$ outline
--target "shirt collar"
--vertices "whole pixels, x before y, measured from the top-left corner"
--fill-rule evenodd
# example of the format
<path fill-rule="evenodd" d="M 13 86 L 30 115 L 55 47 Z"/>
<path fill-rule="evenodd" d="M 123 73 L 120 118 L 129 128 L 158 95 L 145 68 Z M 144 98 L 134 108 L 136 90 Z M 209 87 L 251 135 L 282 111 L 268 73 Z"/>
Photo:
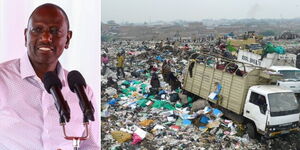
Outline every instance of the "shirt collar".
<path fill-rule="evenodd" d="M 66 78 L 64 70 L 61 65 L 60 62 L 58 62 L 57 69 L 58 76 L 61 81 L 63 87 L 64 86 L 66 85 Z"/>
<path fill-rule="evenodd" d="M 37 76 L 35 72 L 29 59 L 29 57 L 27 53 L 20 58 L 20 72 L 22 79 L 28 78 L 29 77 L 33 77 Z M 61 81 L 62 85 L 63 86 L 67 85 L 65 84 L 66 82 L 65 73 L 60 63 L 58 61 L 57 69 L 56 67 L 58 75 L 58 76 Z"/>

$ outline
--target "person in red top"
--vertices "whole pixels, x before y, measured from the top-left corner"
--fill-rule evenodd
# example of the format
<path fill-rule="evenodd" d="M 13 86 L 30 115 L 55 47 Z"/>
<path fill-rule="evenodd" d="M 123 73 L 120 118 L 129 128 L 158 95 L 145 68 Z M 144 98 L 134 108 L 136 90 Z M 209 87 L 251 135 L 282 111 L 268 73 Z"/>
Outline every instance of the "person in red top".
<path fill-rule="evenodd" d="M 186 45 L 185 43 L 184 50 L 189 50 L 190 49 L 187 43 Z"/>
<path fill-rule="evenodd" d="M 103 54 L 102 55 L 101 59 L 102 65 L 103 63 L 106 68 L 108 63 L 109 63 L 109 59 L 107 55 L 105 53 Z"/>
<path fill-rule="evenodd" d="M 104 75 L 106 72 L 107 66 L 109 62 L 109 60 L 108 56 L 104 53 L 103 55 L 102 53 L 101 60 L 101 65 L 105 65 L 104 66 L 101 71 L 101 75 Z"/>

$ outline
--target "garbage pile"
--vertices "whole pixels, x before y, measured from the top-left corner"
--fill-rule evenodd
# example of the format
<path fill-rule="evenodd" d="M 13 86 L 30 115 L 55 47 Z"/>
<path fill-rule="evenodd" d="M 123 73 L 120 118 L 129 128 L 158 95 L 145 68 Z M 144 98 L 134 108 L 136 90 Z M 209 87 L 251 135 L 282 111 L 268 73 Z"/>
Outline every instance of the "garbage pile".
<path fill-rule="evenodd" d="M 188 56 L 190 55 L 188 51 L 182 52 L 178 50 L 166 50 L 158 51 L 154 49 L 140 49 L 130 43 L 125 46 L 119 43 L 119 47 L 110 43 L 112 52 L 107 53 L 111 59 L 110 66 L 102 77 L 101 84 L 101 143 L 102 149 L 147 149 L 151 150 L 156 149 L 162 150 L 169 149 L 189 149 L 187 150 L 197 149 L 269 149 L 281 147 L 285 149 L 297 149 L 300 137 L 299 135 L 292 135 L 287 137 L 268 140 L 264 143 L 257 140 L 250 139 L 244 131 L 243 125 L 234 122 L 224 117 L 222 111 L 216 108 L 211 107 L 208 102 L 204 100 L 184 92 L 181 88 L 172 89 L 172 87 L 164 78 L 162 72 L 162 64 L 167 60 L 171 60 L 171 70 L 181 83 L 182 83 Z M 115 54 L 119 51 L 120 47 L 123 47 L 122 51 L 125 51 L 126 55 L 125 73 L 127 77 L 118 79 L 114 65 Z M 157 73 L 160 84 L 160 88 L 152 88 L 151 81 L 153 75 Z M 151 47 L 156 42 L 149 42 L 147 47 Z M 130 62 L 131 55 L 134 55 L 134 61 Z"/>
<path fill-rule="evenodd" d="M 287 50 L 288 53 L 297 54 L 299 53 L 300 47 L 300 43 L 299 39 L 296 39 L 292 40 L 279 40 L 272 42 L 275 44 L 280 45 Z"/>

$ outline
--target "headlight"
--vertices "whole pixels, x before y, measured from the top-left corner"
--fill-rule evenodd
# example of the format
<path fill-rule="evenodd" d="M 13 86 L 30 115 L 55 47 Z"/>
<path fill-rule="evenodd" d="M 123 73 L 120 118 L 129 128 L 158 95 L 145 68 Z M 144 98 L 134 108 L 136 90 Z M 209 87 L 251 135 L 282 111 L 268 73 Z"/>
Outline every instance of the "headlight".
<path fill-rule="evenodd" d="M 269 128 L 269 131 L 275 131 L 277 129 L 273 128 Z"/>
<path fill-rule="evenodd" d="M 296 127 L 300 126 L 296 123 L 291 126 Z"/>

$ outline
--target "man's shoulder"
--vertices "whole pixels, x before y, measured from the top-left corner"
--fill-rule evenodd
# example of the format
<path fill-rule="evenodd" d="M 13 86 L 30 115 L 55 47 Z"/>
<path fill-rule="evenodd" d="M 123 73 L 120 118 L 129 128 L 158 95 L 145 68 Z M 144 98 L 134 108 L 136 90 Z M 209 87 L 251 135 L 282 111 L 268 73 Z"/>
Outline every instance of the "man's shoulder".
<path fill-rule="evenodd" d="M 4 85 L 3 81 L 13 77 L 17 75 L 18 75 L 19 69 L 19 59 L 13 59 L 15 60 L 11 60 L 1 63 L 0 64 L 0 83 L 2 87 Z"/>
<path fill-rule="evenodd" d="M 15 59 L 7 61 L 0 63 L 0 73 L 4 71 L 15 70 L 15 68 L 19 66 L 20 62 L 20 61 L 19 57 L 18 59 Z"/>

